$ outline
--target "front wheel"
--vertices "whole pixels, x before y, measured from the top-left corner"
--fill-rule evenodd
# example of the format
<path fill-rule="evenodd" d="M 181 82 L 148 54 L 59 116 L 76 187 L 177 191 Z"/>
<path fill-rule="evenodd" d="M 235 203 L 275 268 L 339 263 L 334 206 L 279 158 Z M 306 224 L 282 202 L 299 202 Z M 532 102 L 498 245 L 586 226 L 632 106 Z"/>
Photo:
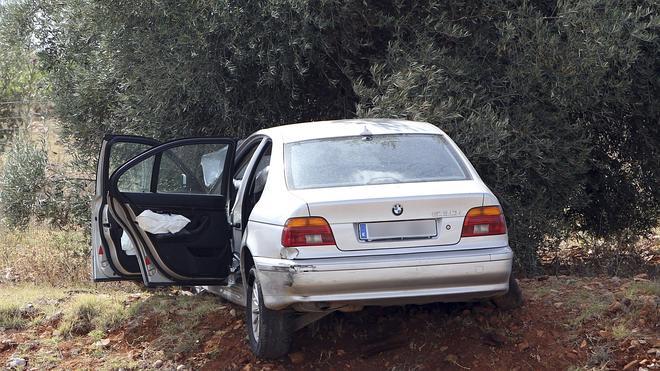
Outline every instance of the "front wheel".
<path fill-rule="evenodd" d="M 248 274 L 248 281 L 246 303 L 246 324 L 251 349 L 257 357 L 270 359 L 282 357 L 289 351 L 293 333 L 292 318 L 289 312 L 268 309 L 264 304 L 262 289 L 256 272 L 256 268 L 252 267 Z"/>
<path fill-rule="evenodd" d="M 492 299 L 493 303 L 499 308 L 504 310 L 508 310 L 517 308 L 523 305 L 524 301 L 522 291 L 517 281 L 511 273 L 509 281 L 509 290 L 505 295 Z"/>

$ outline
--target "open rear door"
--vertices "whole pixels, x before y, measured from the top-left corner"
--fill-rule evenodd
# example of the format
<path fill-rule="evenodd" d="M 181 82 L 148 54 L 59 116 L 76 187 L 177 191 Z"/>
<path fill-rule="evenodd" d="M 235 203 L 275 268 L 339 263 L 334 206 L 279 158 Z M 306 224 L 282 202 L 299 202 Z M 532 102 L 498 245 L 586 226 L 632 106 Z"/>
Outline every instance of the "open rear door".
<path fill-rule="evenodd" d="M 132 136 L 108 135 L 103 138 L 97 166 L 95 197 L 92 206 L 92 246 L 91 250 L 92 268 L 92 277 L 95 282 L 123 280 L 142 280 L 137 258 L 133 251 L 122 249 L 122 242 L 123 230 L 115 220 L 108 214 L 107 197 L 109 182 L 109 175 L 127 161 L 141 153 L 159 144 L 156 140 L 142 137 Z M 123 241 L 127 241 L 126 236 Z"/>
<path fill-rule="evenodd" d="M 218 285 L 226 282 L 232 258 L 231 239 L 231 229 L 227 219 L 226 202 L 235 148 L 235 141 L 227 138 L 190 138 L 168 142 L 145 152 L 130 160 L 111 175 L 107 201 L 112 216 L 130 236 L 132 242 L 136 248 L 142 279 L 146 285 Z M 187 218 L 182 229 L 157 220 L 171 218 Z M 150 224 L 145 222 L 147 213 L 158 222 Z M 140 186 L 149 183 L 148 187 Z"/>

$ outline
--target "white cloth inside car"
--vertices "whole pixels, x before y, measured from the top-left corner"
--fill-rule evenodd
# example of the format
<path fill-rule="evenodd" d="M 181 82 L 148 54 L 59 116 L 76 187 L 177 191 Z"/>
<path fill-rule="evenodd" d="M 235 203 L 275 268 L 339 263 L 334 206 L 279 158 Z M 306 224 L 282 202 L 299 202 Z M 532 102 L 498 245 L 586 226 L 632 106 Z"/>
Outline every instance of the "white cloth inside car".
<path fill-rule="evenodd" d="M 150 233 L 155 234 L 170 233 L 174 234 L 182 230 L 190 221 L 189 219 L 181 215 L 175 214 L 159 214 L 147 209 L 137 216 L 136 220 L 140 228 Z"/>
<path fill-rule="evenodd" d="M 126 255 L 131 255 L 136 256 L 137 254 L 134 246 L 130 238 L 127 233 L 124 231 L 122 232 L 121 241 L 121 248 L 125 251 Z"/>
<path fill-rule="evenodd" d="M 201 163 L 204 181 L 206 187 L 209 187 L 215 183 L 220 177 L 222 173 L 225 160 L 227 153 L 227 145 L 219 150 L 210 153 L 204 154 L 201 158 Z"/>

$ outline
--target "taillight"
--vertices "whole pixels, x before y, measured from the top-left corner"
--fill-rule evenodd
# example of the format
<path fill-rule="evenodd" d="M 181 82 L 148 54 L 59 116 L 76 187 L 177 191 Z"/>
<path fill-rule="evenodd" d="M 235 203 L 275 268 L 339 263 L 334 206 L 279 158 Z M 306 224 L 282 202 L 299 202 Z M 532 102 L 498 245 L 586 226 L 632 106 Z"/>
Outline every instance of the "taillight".
<path fill-rule="evenodd" d="M 321 217 L 300 217 L 298 218 L 289 218 L 285 224 L 282 234 L 281 242 L 284 247 L 316 246 L 321 245 L 335 245 L 335 240 L 331 228 L 327 221 Z"/>
<path fill-rule="evenodd" d="M 464 221 L 462 231 L 462 237 L 494 235 L 505 234 L 507 231 L 504 214 L 499 206 L 487 206 L 469 209 Z"/>

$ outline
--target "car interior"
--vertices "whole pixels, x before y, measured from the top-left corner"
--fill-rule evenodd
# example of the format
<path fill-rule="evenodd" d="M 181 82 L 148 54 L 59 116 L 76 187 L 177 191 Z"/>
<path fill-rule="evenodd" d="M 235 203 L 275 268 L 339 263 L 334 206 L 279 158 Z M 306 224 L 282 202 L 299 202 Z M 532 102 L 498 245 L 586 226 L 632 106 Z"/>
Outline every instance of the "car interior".
<path fill-rule="evenodd" d="M 224 155 L 218 162 L 218 167 L 214 169 L 214 175 L 210 177 L 204 171 L 209 171 L 209 167 L 202 167 L 202 157 L 216 154 L 228 144 L 190 144 L 170 148 L 156 153 L 147 158 L 130 165 L 123 173 L 113 175 L 111 181 L 111 193 L 120 198 L 123 204 L 129 204 L 135 216 L 148 209 L 156 213 L 177 214 L 187 218 L 191 221 L 184 229 L 176 233 L 147 234 L 165 268 L 165 273 L 169 270 L 181 276 L 201 278 L 227 277 L 231 260 L 230 236 L 231 230 L 225 214 L 226 196 L 221 192 L 223 187 L 217 187 L 215 182 L 208 182 L 209 179 L 222 178 L 221 174 L 224 167 Z M 149 186 L 142 189 L 134 187 L 135 183 Z"/>
<path fill-rule="evenodd" d="M 121 248 L 121 239 L 123 232 L 123 230 L 115 220 L 110 213 L 108 216 L 108 226 L 103 227 L 108 229 L 112 244 L 115 248 L 117 258 L 118 262 L 124 270 L 132 274 L 140 274 L 140 270 L 138 262 L 135 256 L 127 254 L 125 250 Z M 105 236 L 102 233 L 101 238 L 105 240 Z"/>

